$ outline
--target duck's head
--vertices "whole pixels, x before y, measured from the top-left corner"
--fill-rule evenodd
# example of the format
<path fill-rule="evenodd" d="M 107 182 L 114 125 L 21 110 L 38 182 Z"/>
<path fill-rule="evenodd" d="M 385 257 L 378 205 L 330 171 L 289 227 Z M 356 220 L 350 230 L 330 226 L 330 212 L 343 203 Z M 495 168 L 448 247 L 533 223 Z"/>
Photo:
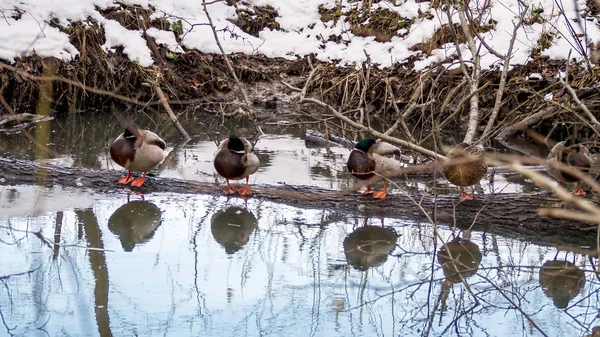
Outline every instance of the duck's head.
<path fill-rule="evenodd" d="M 239 153 L 243 153 L 245 149 L 243 141 L 237 136 L 237 135 L 233 134 L 229 137 L 229 140 L 227 146 L 229 150 L 235 152 Z"/>
<path fill-rule="evenodd" d="M 368 138 L 366 138 L 361 140 L 355 145 L 355 149 L 357 149 L 361 151 L 366 153 L 376 142 L 374 139 Z"/>
<path fill-rule="evenodd" d="M 133 131 L 134 131 L 134 127 L 132 126 L 127 126 L 123 134 L 123 138 L 124 138 L 130 142 L 134 144 L 137 138 Z"/>

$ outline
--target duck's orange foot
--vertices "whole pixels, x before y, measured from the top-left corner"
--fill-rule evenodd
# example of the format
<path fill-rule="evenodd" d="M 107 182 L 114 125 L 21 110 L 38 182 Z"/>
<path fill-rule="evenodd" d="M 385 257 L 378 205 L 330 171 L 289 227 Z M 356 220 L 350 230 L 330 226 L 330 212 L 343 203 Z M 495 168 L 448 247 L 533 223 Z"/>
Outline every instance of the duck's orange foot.
<path fill-rule="evenodd" d="M 227 186 L 223 191 L 225 194 L 230 195 L 236 194 L 238 192 L 237 189 L 234 188 L 230 186 Z"/>
<path fill-rule="evenodd" d="M 142 187 L 143 184 L 145 180 L 145 177 L 141 177 L 133 180 L 131 184 L 132 187 Z"/>
<path fill-rule="evenodd" d="M 578 190 L 573 191 L 573 195 L 578 196 L 585 196 L 586 194 L 587 193 L 580 188 L 576 189 Z"/>
<path fill-rule="evenodd" d="M 387 194 L 385 190 L 377 192 L 372 192 L 372 194 L 373 198 L 378 199 L 382 199 L 386 198 Z"/>
<path fill-rule="evenodd" d="M 253 194 L 248 186 L 243 187 L 245 188 L 239 189 L 237 191 L 238 193 L 243 196 L 249 196 Z"/>
<path fill-rule="evenodd" d="M 134 180 L 134 179 L 129 173 L 128 175 L 119 179 L 117 183 L 120 184 L 128 184 Z"/>
<path fill-rule="evenodd" d="M 475 194 L 474 193 L 470 194 L 466 193 L 467 192 L 462 192 L 459 198 L 460 201 L 469 200 L 473 200 L 475 198 Z"/>

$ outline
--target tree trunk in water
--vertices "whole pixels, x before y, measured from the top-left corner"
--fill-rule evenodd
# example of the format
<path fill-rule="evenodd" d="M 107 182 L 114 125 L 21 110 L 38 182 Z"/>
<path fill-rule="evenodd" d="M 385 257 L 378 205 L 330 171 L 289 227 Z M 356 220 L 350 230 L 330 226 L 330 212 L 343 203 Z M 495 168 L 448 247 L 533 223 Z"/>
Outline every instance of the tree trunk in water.
<path fill-rule="evenodd" d="M 596 255 L 596 226 L 575 221 L 555 218 L 542 218 L 537 213 L 538 208 L 563 208 L 562 202 L 548 193 L 514 193 L 477 195 L 475 200 L 458 203 L 458 193 L 454 195 L 415 195 L 393 194 L 382 200 L 376 200 L 371 197 L 353 193 L 349 194 L 310 186 L 281 186 L 251 185 L 253 197 L 279 203 L 285 203 L 305 208 L 328 209 L 335 212 L 356 213 L 398 218 L 406 218 L 412 221 L 429 222 L 424 213 L 439 223 L 464 229 L 474 223 L 474 228 L 514 238 L 530 241 L 535 244 L 557 246 L 562 249 Z M 0 158 L 0 185 L 37 184 L 49 186 L 58 185 L 66 187 L 93 189 L 100 192 L 113 192 L 124 188 L 116 182 L 126 171 L 100 170 L 42 164 L 30 161 L 8 158 Z M 223 194 L 224 182 L 221 184 L 148 176 L 143 187 L 137 190 L 143 193 L 161 192 L 215 194 Z"/>

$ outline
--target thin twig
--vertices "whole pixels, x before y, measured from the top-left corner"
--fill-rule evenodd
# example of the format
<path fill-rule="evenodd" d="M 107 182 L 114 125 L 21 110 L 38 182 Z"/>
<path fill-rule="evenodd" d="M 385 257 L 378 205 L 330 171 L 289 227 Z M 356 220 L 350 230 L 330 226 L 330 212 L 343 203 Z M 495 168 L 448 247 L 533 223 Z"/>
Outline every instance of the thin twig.
<path fill-rule="evenodd" d="M 207 3 L 206 0 L 202 0 L 203 11 L 204 11 L 206 15 L 216 43 L 222 55 L 229 70 L 237 85 L 238 90 L 240 91 L 242 95 L 248 111 L 252 116 L 254 115 L 252 111 L 252 105 L 247 94 L 240 81 L 229 59 L 222 46 L 218 37 L 217 31 L 215 27 L 209 12 L 206 5 L 213 3 L 215 1 Z"/>
<path fill-rule="evenodd" d="M 526 6 L 522 12 L 518 22 L 514 25 L 511 38 L 508 49 L 505 56 L 501 58 L 503 58 L 503 67 L 501 75 L 500 80 L 499 86 L 496 92 L 496 96 L 494 106 L 491 113 L 490 118 L 482 134 L 481 139 L 485 138 L 490 133 L 493 126 L 498 115 L 501 105 L 505 87 L 509 67 L 515 40 L 518 34 L 518 30 L 523 23 L 525 13 L 527 13 L 528 6 Z M 489 51 L 494 50 L 488 46 L 485 42 L 483 38 L 478 39 L 484 44 Z"/>
<path fill-rule="evenodd" d="M 178 120 L 173 111 L 168 103 L 165 95 L 160 87 L 157 82 L 149 83 L 149 84 L 157 94 L 159 98 L 161 103 L 165 109 L 171 121 L 174 125 L 177 130 L 184 140 L 190 140 L 191 138 L 183 127 Z"/>
<path fill-rule="evenodd" d="M 575 102 L 577 103 L 586 115 L 598 130 L 600 130 L 600 123 L 591 112 L 583 102 L 578 98 L 576 93 L 572 87 L 560 76 L 559 77 L 559 81 L 566 89 L 570 94 Z"/>
<path fill-rule="evenodd" d="M 385 134 L 364 125 L 358 123 L 350 119 L 339 112 L 331 106 L 317 99 L 311 98 L 304 98 L 298 103 L 301 104 L 311 103 L 317 105 L 326 109 L 339 119 L 360 131 L 367 132 L 374 136 L 386 141 L 398 144 L 409 149 L 427 156 L 429 157 L 441 159 L 446 159 L 446 157 L 442 155 L 417 145 Z"/>

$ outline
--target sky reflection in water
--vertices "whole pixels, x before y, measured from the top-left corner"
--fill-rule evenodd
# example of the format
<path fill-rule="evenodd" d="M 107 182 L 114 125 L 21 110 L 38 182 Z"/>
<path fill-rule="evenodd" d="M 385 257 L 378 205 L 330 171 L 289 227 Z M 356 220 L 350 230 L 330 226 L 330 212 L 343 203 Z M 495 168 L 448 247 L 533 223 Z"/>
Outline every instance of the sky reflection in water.
<path fill-rule="evenodd" d="M 540 267 L 551 259 L 566 260 L 585 270 L 593 269 L 586 257 L 522 242 L 483 232 L 473 232 L 470 241 L 453 240 L 452 232 L 444 227 L 438 232 L 461 264 L 448 264 L 447 251 L 434 255 L 441 242 L 434 240 L 433 226 L 404 219 L 384 219 L 385 229 L 381 229 L 381 220 L 331 211 L 301 209 L 286 205 L 251 199 L 246 204 L 240 199 L 227 200 L 220 196 L 155 194 L 145 195 L 146 203 L 132 195 L 130 204 L 124 195 L 86 194 L 80 191 L 0 186 L 0 199 L 4 205 L 18 205 L 21 196 L 51 194 L 54 200 L 68 197 L 85 203 L 51 209 L 27 217 L 27 212 L 17 212 L 11 217 L 0 215 L 0 276 L 34 270 L 28 274 L 2 279 L 4 288 L 0 293 L 0 309 L 8 327 L 16 335 L 46 335 L 42 329 L 52 336 L 182 336 L 197 335 L 220 336 L 420 336 L 427 335 L 514 336 L 542 335 L 517 311 L 509 308 L 516 304 L 544 331 L 552 336 L 579 336 L 592 327 L 597 313 L 598 281 L 592 274 L 571 270 L 567 280 L 561 272 L 555 278 L 547 267 L 543 276 L 545 290 L 540 285 Z M 46 246 L 33 233 L 38 231 L 46 238 L 60 238 L 61 247 Z M 478 295 L 482 302 L 476 308 L 469 290 Z M 88 251 L 73 245 L 102 248 L 106 251 Z M 470 286 L 461 285 L 456 269 Z M 496 286 L 509 297 L 511 303 L 499 293 Z M 7 328 L 0 326 L 0 335 L 6 335 Z M 557 309 L 566 302 L 568 310 Z"/>

